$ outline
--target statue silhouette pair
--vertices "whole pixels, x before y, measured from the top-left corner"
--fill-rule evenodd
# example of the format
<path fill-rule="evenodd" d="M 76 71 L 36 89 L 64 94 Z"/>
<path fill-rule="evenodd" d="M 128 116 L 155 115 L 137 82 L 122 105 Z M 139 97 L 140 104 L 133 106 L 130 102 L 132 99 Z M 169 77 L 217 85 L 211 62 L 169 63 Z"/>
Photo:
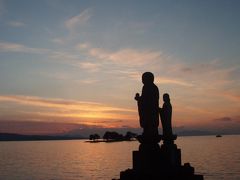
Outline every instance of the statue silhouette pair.
<path fill-rule="evenodd" d="M 143 85 L 141 97 L 138 92 L 135 97 L 135 99 L 137 102 L 140 121 L 140 125 L 143 129 L 143 133 L 140 141 L 155 141 L 159 142 L 161 138 L 160 137 L 158 133 L 159 119 L 159 114 L 160 116 L 162 125 L 163 135 L 163 139 L 165 140 L 169 140 L 173 139 L 171 120 L 172 114 L 172 106 L 171 106 L 169 94 L 165 94 L 164 93 L 163 98 L 164 103 L 161 109 L 159 106 L 159 92 L 158 88 L 154 83 L 154 75 L 150 72 L 145 72 L 142 76 L 142 81 Z"/>
<path fill-rule="evenodd" d="M 194 169 L 188 162 L 182 165 L 181 160 L 181 151 L 174 142 L 176 135 L 173 135 L 172 130 L 171 120 L 172 114 L 172 107 L 170 102 L 170 98 L 168 94 L 164 94 L 163 97 L 164 102 L 161 108 L 159 108 L 159 92 L 157 87 L 154 83 L 154 75 L 149 72 L 145 72 L 142 76 L 143 87 L 141 96 L 137 93 L 134 99 L 137 101 L 140 120 L 140 125 L 143 129 L 143 133 L 137 138 L 140 142 L 139 149 L 132 152 L 132 169 L 128 169 L 124 171 L 120 172 L 120 180 L 142 180 L 149 179 L 153 180 L 157 179 L 168 180 L 177 180 L 181 179 L 196 180 L 203 180 L 203 176 L 194 174 Z M 163 131 L 163 135 L 158 135 L 159 117 L 160 115 Z M 160 140 L 163 140 L 163 144 L 159 144 Z"/>

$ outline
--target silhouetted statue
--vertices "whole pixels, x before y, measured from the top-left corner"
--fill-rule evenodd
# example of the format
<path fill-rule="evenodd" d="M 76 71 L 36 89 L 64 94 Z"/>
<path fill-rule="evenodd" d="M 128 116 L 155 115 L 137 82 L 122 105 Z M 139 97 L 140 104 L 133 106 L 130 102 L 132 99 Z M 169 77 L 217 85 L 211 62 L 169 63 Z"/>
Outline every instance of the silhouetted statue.
<path fill-rule="evenodd" d="M 159 108 L 160 110 L 161 124 L 162 122 L 163 136 L 165 138 L 171 138 L 172 136 L 172 125 L 171 121 L 172 117 L 172 106 L 171 106 L 169 94 L 165 93 L 163 96 L 163 99 L 164 103 L 162 107 L 163 108 Z"/>
<path fill-rule="evenodd" d="M 143 137 L 146 138 L 154 138 L 158 136 L 159 116 L 159 92 L 158 88 L 154 83 L 154 75 L 150 72 L 144 72 L 142 76 L 142 81 L 143 85 L 142 92 L 141 96 L 137 93 L 135 97 L 135 101 L 136 99 L 138 103 L 138 108 L 140 120 L 140 125 L 143 129 Z"/>
<path fill-rule="evenodd" d="M 182 165 L 181 158 L 181 151 L 174 142 L 177 136 L 173 135 L 171 122 L 172 114 L 172 107 L 170 102 L 170 98 L 168 94 L 163 94 L 163 99 L 164 103 L 162 108 L 159 108 L 159 92 L 157 87 L 154 83 L 154 75 L 150 72 L 145 72 L 142 76 L 143 87 L 141 97 L 137 92 L 135 99 L 138 103 L 138 108 L 140 120 L 140 125 L 143 129 L 143 134 L 138 136 L 137 138 L 140 142 L 139 149 L 132 152 L 132 169 L 128 169 L 124 171 L 120 172 L 120 180 L 165 180 L 203 180 L 203 175 L 197 175 L 194 173 L 194 169 L 188 162 Z M 160 113 L 163 130 L 163 136 L 158 135 L 159 115 Z M 159 146 L 162 139 L 163 143 Z"/>

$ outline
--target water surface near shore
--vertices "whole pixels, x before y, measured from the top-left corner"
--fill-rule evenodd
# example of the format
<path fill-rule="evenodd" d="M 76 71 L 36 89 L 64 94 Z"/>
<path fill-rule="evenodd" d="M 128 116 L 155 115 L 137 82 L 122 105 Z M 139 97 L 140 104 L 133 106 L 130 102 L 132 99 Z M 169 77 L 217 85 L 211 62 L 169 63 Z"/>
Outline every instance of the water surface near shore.
<path fill-rule="evenodd" d="M 125 142 L 127 141 L 110 143 L 87 143 L 83 140 L 65 140 L 61 141 L 40 141 L 0 142 L 0 179 L 11 180 L 82 180 L 106 179 L 119 178 L 119 172 L 132 167 L 132 151 L 138 149 L 139 144 L 137 141 Z M 179 137 L 177 138 L 176 143 L 182 152 L 182 162 L 189 162 L 195 167 L 196 173 L 203 174 L 206 180 L 212 180 L 227 179 L 236 180 L 240 178 L 240 143 L 240 135 L 229 135 L 218 138 L 211 136 Z"/>

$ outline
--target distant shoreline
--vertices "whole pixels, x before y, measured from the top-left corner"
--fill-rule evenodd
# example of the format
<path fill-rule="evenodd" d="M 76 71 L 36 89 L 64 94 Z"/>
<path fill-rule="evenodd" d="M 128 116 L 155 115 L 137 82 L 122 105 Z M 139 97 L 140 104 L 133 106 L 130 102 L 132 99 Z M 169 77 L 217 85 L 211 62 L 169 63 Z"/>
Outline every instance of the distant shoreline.
<path fill-rule="evenodd" d="M 39 141 L 58 140 L 85 140 L 85 142 L 94 143 L 104 142 L 109 143 L 113 142 L 132 141 L 137 141 L 135 140 L 114 140 L 114 139 L 106 141 L 107 140 L 98 140 L 92 141 L 94 140 L 89 140 L 88 138 L 80 136 L 68 136 L 58 135 L 60 136 L 54 135 L 27 135 L 8 133 L 0 133 L 0 141 Z M 216 136 L 216 134 L 208 134 L 202 135 L 204 134 L 198 135 L 189 135 L 183 134 L 185 135 L 178 135 L 178 137 L 184 137 L 207 136 Z M 227 135 L 240 135 L 236 133 L 237 134 L 221 134 L 223 137 Z"/>
<path fill-rule="evenodd" d="M 24 135 L 20 134 L 4 133 L 0 133 L 0 141 L 36 141 L 53 140 L 76 140 L 87 139 L 87 138 L 80 136 L 68 136 L 46 135 Z"/>

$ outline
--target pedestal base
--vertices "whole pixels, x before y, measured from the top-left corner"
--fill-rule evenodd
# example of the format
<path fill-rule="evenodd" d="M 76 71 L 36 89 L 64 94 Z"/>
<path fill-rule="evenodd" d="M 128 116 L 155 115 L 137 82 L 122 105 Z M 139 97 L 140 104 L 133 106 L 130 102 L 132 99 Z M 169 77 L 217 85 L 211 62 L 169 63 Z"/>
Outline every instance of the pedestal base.
<path fill-rule="evenodd" d="M 193 169 L 194 169 L 193 167 L 181 166 L 181 167 L 177 169 L 171 173 L 167 174 L 160 171 L 158 172 L 160 173 L 151 174 L 140 172 L 138 172 L 133 169 L 128 169 L 124 171 L 120 172 L 120 180 L 203 180 L 203 176 L 194 174 Z"/>
<path fill-rule="evenodd" d="M 177 148 L 176 144 L 163 144 L 161 147 L 157 144 L 140 144 L 139 151 L 133 151 L 133 169 L 129 169 L 120 173 L 120 180 L 179 180 L 203 180 L 203 175 L 194 175 L 194 168 L 188 163 L 181 165 L 181 150 Z"/>

